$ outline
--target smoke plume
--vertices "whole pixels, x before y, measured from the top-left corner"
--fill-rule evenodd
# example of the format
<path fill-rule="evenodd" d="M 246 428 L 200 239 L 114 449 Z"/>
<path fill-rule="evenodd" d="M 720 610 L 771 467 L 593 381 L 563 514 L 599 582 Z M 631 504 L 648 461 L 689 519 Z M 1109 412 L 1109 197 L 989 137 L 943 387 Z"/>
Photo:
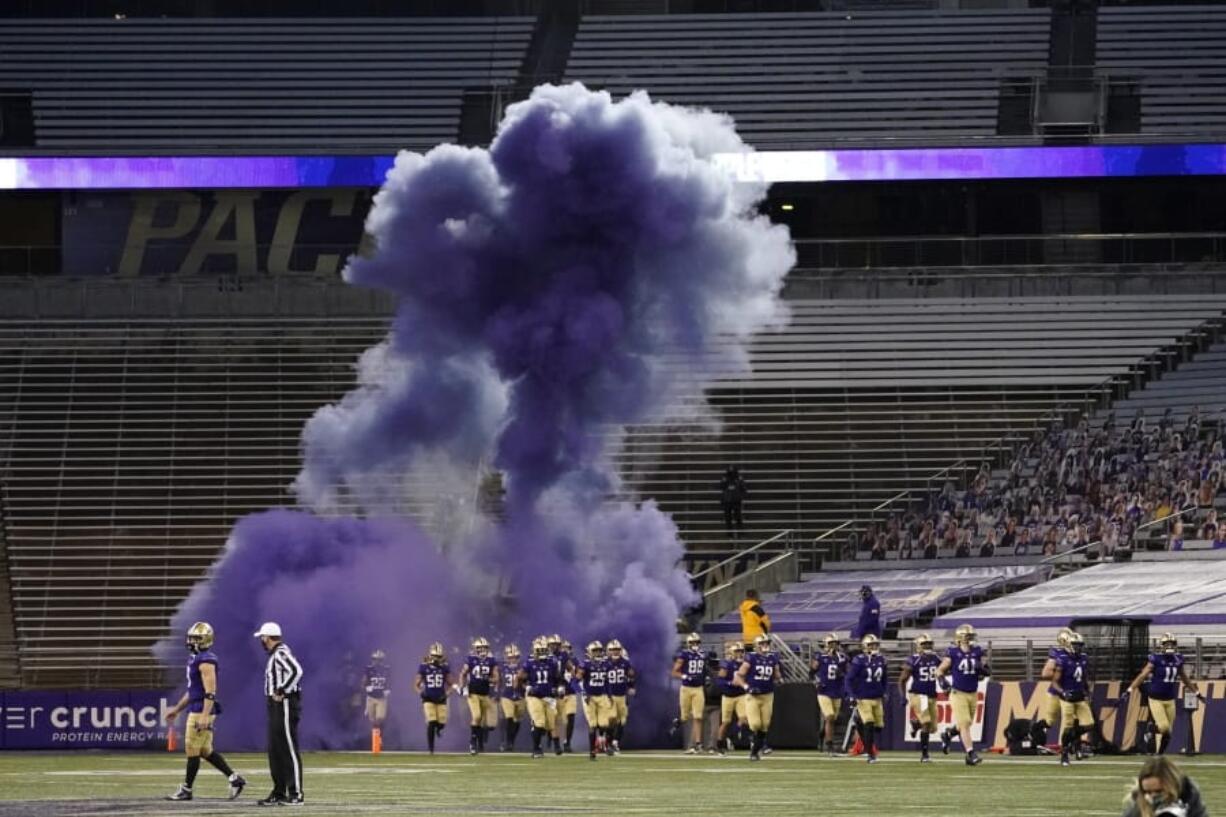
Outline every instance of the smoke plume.
<path fill-rule="evenodd" d="M 662 703 L 678 612 L 693 599 L 675 525 L 649 498 L 627 496 L 613 463 L 626 426 L 659 418 L 670 405 L 697 400 L 714 374 L 746 369 L 745 339 L 783 319 L 778 293 L 793 259 L 787 232 L 755 212 L 765 187 L 738 184 L 708 161 L 714 153 L 745 150 L 728 117 L 655 103 L 642 91 L 619 101 L 576 85 L 538 87 L 528 100 L 510 107 L 489 150 L 443 145 L 426 154 L 400 153 L 366 221 L 375 249 L 348 262 L 346 281 L 391 292 L 398 303 L 386 340 L 362 356 L 356 388 L 336 404 L 321 408 L 303 429 L 303 466 L 294 486 L 299 510 L 271 510 L 239 521 L 209 578 L 198 585 L 173 619 L 176 634 L 197 619 L 209 620 L 218 631 L 225 741 L 258 746 L 262 733 L 262 655 L 250 634 L 263 620 L 278 620 L 306 672 L 302 737 L 306 747 L 347 745 L 363 728 L 342 703 L 357 690 L 352 665 L 380 646 L 393 661 L 392 731 L 399 746 L 421 746 L 425 736 L 410 679 L 428 643 L 440 639 L 461 658 L 470 637 L 486 635 L 498 646 L 513 640 L 526 652 L 533 635 L 559 631 L 581 649 L 588 639 L 620 638 L 643 678 L 632 730 L 647 726 Z M 413 500 L 447 485 L 473 487 L 462 505 L 469 524 L 438 529 L 408 517 Z M 490 471 L 500 473 L 506 496 L 497 522 L 476 516 L 476 485 Z M 456 746 L 467 733 L 467 709 L 456 706 L 448 736 Z M 161 647 L 164 657 L 180 649 L 178 637 Z"/>

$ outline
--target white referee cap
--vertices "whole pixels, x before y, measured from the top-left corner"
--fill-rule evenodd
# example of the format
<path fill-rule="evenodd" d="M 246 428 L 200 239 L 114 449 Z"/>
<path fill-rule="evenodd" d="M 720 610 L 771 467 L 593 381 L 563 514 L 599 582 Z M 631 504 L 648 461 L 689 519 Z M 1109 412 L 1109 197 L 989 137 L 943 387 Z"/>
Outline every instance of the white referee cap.
<path fill-rule="evenodd" d="M 282 633 L 281 627 L 275 622 L 270 621 L 262 624 L 258 630 L 253 635 L 256 637 L 269 637 L 282 638 Z"/>

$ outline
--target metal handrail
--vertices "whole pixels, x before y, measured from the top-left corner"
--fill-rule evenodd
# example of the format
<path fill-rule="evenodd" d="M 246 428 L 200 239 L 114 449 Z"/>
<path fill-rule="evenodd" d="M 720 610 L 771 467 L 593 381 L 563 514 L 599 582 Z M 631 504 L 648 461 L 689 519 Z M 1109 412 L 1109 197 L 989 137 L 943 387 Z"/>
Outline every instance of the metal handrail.
<path fill-rule="evenodd" d="M 735 563 L 745 556 L 781 539 L 792 535 L 793 529 L 787 529 L 769 538 L 742 550 L 731 556 L 694 574 L 690 574 L 691 581 L 697 581 L 708 574 L 729 564 Z M 788 543 L 784 550 L 793 550 L 789 539 L 784 540 Z"/>

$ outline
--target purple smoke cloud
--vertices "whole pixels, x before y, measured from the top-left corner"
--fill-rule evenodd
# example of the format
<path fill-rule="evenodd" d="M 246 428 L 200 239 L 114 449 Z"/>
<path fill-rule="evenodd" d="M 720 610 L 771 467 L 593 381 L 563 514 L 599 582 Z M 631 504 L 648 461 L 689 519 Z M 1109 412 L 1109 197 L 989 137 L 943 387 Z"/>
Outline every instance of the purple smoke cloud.
<path fill-rule="evenodd" d="M 240 520 L 211 576 L 194 590 L 172 621 L 176 634 L 196 619 L 210 620 L 219 634 L 230 739 L 258 746 L 262 732 L 261 655 L 250 634 L 262 620 L 278 620 L 307 671 L 302 742 L 309 747 L 342 745 L 356 734 L 339 701 L 355 692 L 342 656 L 352 652 L 362 662 L 375 646 L 387 649 L 395 672 L 390 724 L 401 746 L 425 743 L 410 677 L 429 641 L 440 640 L 459 651 L 477 634 L 527 649 L 533 635 L 561 631 L 580 649 L 590 639 L 620 638 L 640 671 L 642 690 L 630 725 L 646 734 L 673 705 L 664 693 L 678 612 L 693 599 L 676 527 L 652 502 L 628 498 L 612 462 L 626 426 L 658 418 L 671 406 L 698 399 L 714 374 L 746 369 L 745 339 L 785 319 L 777 293 L 794 259 L 787 232 L 755 211 L 766 187 L 738 184 L 708 161 L 714 153 L 745 149 L 727 117 L 654 103 L 641 91 L 618 102 L 577 85 L 538 87 L 527 101 L 511 106 L 489 151 L 445 145 L 425 155 L 400 153 L 367 219 L 376 250 L 351 260 L 344 274 L 349 283 L 392 292 L 398 304 L 387 339 L 359 361 L 359 386 L 338 403 L 319 410 L 303 431 L 303 469 L 293 485 L 302 511 L 272 511 Z M 409 519 L 413 496 L 476 483 L 493 465 L 506 485 L 505 520 L 481 519 L 469 502 L 466 527 L 428 533 Z M 457 705 L 448 737 L 458 746 L 466 734 L 467 711 Z M 161 646 L 164 658 L 180 649 L 178 637 Z"/>

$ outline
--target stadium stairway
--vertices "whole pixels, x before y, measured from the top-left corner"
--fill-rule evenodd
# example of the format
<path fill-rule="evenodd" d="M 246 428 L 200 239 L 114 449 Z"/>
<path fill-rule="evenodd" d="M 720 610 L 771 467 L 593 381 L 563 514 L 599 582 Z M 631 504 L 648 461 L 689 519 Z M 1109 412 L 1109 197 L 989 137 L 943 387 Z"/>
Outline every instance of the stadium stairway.
<path fill-rule="evenodd" d="M 5 478 L 0 472 L 0 689 L 15 688 L 21 686 L 20 656 L 17 646 L 16 630 L 13 618 L 13 611 L 8 564 L 8 548 L 6 530 Z"/>

